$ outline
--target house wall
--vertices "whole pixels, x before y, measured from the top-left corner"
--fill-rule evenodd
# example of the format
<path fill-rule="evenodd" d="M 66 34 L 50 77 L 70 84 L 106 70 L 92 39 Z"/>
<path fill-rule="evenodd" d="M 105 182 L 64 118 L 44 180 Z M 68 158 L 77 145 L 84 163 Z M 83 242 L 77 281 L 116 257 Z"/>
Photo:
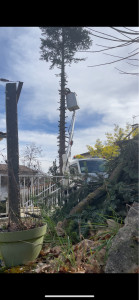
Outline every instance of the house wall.
<path fill-rule="evenodd" d="M 0 201 L 6 200 L 7 197 L 8 199 L 8 187 L 6 186 L 2 186 L 0 190 Z"/>
<path fill-rule="evenodd" d="M 8 185 L 7 176 L 1 175 L 0 175 L 0 201 L 6 200 L 6 199 L 8 196 Z"/>

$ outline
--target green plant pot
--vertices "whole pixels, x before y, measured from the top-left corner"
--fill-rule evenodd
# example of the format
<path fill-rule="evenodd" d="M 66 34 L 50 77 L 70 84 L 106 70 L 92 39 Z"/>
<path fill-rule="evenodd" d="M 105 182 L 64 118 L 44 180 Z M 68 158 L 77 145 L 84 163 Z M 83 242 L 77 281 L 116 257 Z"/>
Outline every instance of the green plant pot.
<path fill-rule="evenodd" d="M 42 248 L 44 236 L 46 232 L 47 224 L 31 229 L 27 230 L 10 232 L 0 232 L 0 252 L 6 266 L 6 267 L 10 267 L 25 264 L 30 261 L 34 261 L 38 256 Z"/>

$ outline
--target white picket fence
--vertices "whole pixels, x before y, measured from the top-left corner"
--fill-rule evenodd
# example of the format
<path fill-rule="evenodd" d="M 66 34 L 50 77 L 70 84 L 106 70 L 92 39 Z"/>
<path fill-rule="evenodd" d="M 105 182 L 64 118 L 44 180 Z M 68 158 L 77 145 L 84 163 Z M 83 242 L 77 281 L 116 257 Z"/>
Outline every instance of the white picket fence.
<path fill-rule="evenodd" d="M 52 210 L 56 207 L 62 207 L 66 200 L 67 202 L 68 200 L 68 188 L 64 188 L 65 180 L 67 185 L 67 179 L 66 180 L 64 176 L 52 176 L 30 175 L 21 175 L 19 176 L 20 184 L 20 206 L 21 216 L 25 216 L 25 212 L 33 212 L 37 213 L 41 210 L 39 208 L 40 204 L 44 204 L 47 208 L 48 210 Z M 8 216 L 8 185 L 3 186 L 2 183 L 1 177 L 3 176 L 8 177 L 5 175 L 1 175 L 0 178 L 0 204 L 5 203 L 5 212 L 0 212 L 0 217 L 4 216 Z M 69 184 L 71 180 L 68 180 Z"/>

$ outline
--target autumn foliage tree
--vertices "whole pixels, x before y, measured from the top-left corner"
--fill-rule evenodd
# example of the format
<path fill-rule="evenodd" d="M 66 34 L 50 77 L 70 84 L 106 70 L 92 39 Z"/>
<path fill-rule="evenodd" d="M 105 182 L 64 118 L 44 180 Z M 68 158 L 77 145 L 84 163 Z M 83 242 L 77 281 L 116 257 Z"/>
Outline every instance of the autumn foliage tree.
<path fill-rule="evenodd" d="M 130 132 L 131 132 L 131 135 L 133 138 L 138 132 L 138 128 L 136 128 L 132 133 L 131 130 L 132 131 L 131 125 L 127 124 L 125 129 L 121 128 L 120 126 L 115 124 L 114 127 L 114 133 L 107 133 L 105 134 L 107 139 L 104 145 L 100 139 L 97 139 L 95 144 L 94 147 L 89 145 L 87 145 L 87 149 L 88 149 L 92 157 L 96 156 L 99 157 L 104 157 L 108 160 L 109 160 L 119 155 L 120 151 L 120 148 L 117 143 L 118 141 L 127 140 L 129 136 Z"/>

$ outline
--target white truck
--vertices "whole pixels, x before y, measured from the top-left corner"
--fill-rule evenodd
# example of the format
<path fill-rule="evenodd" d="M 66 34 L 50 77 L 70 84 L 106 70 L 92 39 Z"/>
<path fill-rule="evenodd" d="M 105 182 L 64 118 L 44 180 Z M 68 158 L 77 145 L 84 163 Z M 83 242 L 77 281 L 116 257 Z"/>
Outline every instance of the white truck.
<path fill-rule="evenodd" d="M 71 162 L 69 164 L 69 172 L 71 175 L 75 175 L 75 176 L 79 175 L 83 175 L 87 174 L 91 179 L 92 176 L 92 180 L 94 177 L 94 181 L 98 176 L 98 175 L 102 175 L 105 177 L 107 177 L 106 168 L 106 159 L 102 158 L 98 158 L 94 157 L 96 158 L 89 158 L 75 159 Z"/>

